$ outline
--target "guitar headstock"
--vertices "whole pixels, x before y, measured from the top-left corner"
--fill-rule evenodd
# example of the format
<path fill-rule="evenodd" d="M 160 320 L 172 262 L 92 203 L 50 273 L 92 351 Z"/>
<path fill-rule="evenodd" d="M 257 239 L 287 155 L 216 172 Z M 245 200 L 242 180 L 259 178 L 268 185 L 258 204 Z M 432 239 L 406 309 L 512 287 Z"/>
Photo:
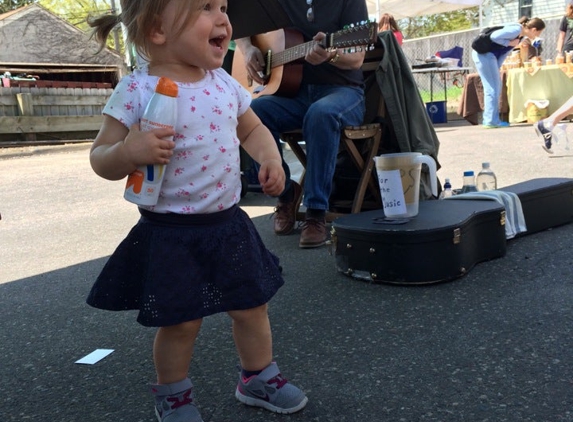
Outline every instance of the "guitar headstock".
<path fill-rule="evenodd" d="M 325 40 L 325 48 L 341 48 L 343 49 L 349 47 L 373 45 L 376 41 L 378 25 L 376 22 L 364 22 L 355 25 L 351 25 L 341 30 L 331 34 L 328 34 Z"/>

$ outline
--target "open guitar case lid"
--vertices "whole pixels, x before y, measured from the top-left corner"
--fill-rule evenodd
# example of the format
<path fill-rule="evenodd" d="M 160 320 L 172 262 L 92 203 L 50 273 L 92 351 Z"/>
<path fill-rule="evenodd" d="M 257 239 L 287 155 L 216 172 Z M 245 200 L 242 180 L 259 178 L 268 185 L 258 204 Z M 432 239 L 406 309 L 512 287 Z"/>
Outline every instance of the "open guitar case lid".
<path fill-rule="evenodd" d="M 227 13 L 233 28 L 233 39 L 241 38 L 289 27 L 294 25 L 278 0 L 229 0 Z"/>

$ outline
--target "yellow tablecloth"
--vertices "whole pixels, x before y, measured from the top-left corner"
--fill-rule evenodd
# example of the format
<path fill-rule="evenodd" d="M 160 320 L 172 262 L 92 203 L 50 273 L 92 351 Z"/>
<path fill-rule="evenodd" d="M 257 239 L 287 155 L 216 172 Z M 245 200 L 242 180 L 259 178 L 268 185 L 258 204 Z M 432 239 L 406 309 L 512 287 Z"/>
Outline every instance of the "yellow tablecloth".
<path fill-rule="evenodd" d="M 527 100 L 549 100 L 548 113 L 549 115 L 556 110 L 573 95 L 573 78 L 569 77 L 567 73 L 563 71 L 559 65 L 550 65 L 548 66 L 542 66 L 534 72 L 528 71 L 523 68 L 509 69 L 507 77 L 507 93 L 509 108 L 509 121 L 514 123 L 527 121 L 526 109 L 525 104 Z"/>

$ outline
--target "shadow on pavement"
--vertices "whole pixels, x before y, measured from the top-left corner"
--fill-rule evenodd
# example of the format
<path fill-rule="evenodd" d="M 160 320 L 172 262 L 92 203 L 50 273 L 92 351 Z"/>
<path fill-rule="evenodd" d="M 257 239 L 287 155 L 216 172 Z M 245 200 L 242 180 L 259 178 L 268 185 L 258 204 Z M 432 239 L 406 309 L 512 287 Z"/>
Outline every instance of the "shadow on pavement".
<path fill-rule="evenodd" d="M 276 238 L 272 232 L 268 215 L 253 219 L 269 248 L 281 258 L 286 283 L 269 307 L 275 342 L 275 356 L 285 376 L 305 390 L 310 399 L 306 409 L 288 417 L 244 406 L 234 399 L 237 360 L 227 315 L 218 315 L 205 319 L 190 372 L 205 422 L 280 421 L 409 421 L 572 421 L 573 289 L 572 259 L 573 224 L 510 241 L 506 257 L 477 265 L 466 277 L 447 283 L 416 287 L 367 284 L 337 273 L 327 249 L 299 250 L 297 235 Z M 0 354 L 3 360 L 0 370 L 0 403 L 5 421 L 154 421 L 151 397 L 145 385 L 154 379 L 151 351 L 154 330 L 137 325 L 134 312 L 113 313 L 91 309 L 84 301 L 93 280 L 105 262 L 103 258 L 0 285 Z M 95 365 L 78 365 L 73 362 L 97 348 L 112 348 L 116 351 Z"/>

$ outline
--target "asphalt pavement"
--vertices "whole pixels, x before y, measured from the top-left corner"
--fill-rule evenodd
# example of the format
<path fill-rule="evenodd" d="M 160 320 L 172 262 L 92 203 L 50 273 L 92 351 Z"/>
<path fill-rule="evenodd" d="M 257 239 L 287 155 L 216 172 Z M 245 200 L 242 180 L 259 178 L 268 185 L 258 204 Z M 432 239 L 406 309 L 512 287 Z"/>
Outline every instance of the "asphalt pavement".
<path fill-rule="evenodd" d="M 250 191 L 240 203 L 251 216 L 268 247 L 281 258 L 286 283 L 269 305 L 274 337 L 274 355 L 284 375 L 309 395 L 307 408 L 288 417 L 241 405 L 234 398 L 238 361 L 232 340 L 230 321 L 226 314 L 205 318 L 190 373 L 196 387 L 197 401 L 205 422 L 290 421 L 304 422 L 365 421 L 411 422 L 418 421 L 457 422 L 544 422 L 573 421 L 573 253 L 573 225 L 569 224 L 508 241 L 506 256 L 476 265 L 466 276 L 449 282 L 420 286 L 402 286 L 366 283 L 338 273 L 328 249 L 299 250 L 298 235 L 275 237 L 270 218 L 275 200 Z M 148 383 L 155 381 L 151 353 L 154 330 L 137 325 L 134 312 L 104 312 L 85 305 L 85 297 L 108 256 L 138 218 L 136 209 L 122 198 L 123 182 L 109 182 L 96 177 L 88 166 L 88 143 L 62 146 L 0 149 L 0 406 L 3 421 L 151 422 L 155 420 Z M 489 161 L 501 187 L 539 177 L 573 177 L 573 160 L 562 139 L 553 157 L 544 152 L 530 125 L 488 130 L 458 121 L 435 126 L 441 143 L 439 179 L 450 178 L 455 189 L 461 187 L 463 170 L 478 171 L 482 161 Z M 114 349 L 113 353 L 94 365 L 81 365 L 74 362 L 96 349 Z M 573 139 L 573 125 L 566 125 Z"/>

